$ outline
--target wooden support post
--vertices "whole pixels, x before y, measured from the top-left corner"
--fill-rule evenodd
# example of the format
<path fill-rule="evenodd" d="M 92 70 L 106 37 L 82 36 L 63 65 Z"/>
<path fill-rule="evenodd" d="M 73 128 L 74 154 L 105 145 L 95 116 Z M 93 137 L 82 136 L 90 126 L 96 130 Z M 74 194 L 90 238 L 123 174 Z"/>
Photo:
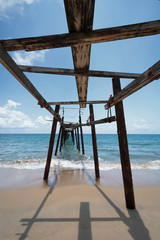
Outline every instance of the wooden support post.
<path fill-rule="evenodd" d="M 92 139 L 93 149 L 94 159 L 95 171 L 96 179 L 99 179 L 100 178 L 99 167 L 98 155 L 97 146 L 96 134 L 95 130 L 95 126 L 93 123 L 91 126 L 92 135 Z M 92 104 L 89 105 L 90 111 L 90 121 L 94 121 L 94 117 L 93 106 Z"/>
<path fill-rule="evenodd" d="M 128 209 L 134 209 L 135 207 L 134 193 L 133 186 L 131 169 L 129 155 L 128 144 L 126 131 L 125 120 L 124 114 L 123 105 L 122 101 L 115 105 L 115 109 L 117 121 L 117 127 L 119 142 L 120 154 L 122 170 L 123 179 L 124 187 L 125 194 L 126 206 Z M 114 95 L 121 91 L 120 79 L 118 78 L 114 78 L 112 79 L 113 89 Z"/>
<path fill-rule="evenodd" d="M 60 147 L 59 151 L 61 152 L 61 149 L 63 145 L 64 132 L 64 130 L 62 126 L 61 136 Z"/>
<path fill-rule="evenodd" d="M 82 154 L 85 154 L 84 149 L 84 145 L 83 136 L 83 132 L 81 124 L 81 116 L 79 116 L 80 129 L 81 135 L 81 140 L 82 150 Z"/>
<path fill-rule="evenodd" d="M 80 150 L 80 145 L 79 132 L 79 127 L 77 127 L 77 148 L 79 152 Z"/>
<path fill-rule="evenodd" d="M 73 144 L 75 144 L 74 137 L 74 130 L 72 128 L 71 135 Z"/>
<path fill-rule="evenodd" d="M 45 169 L 44 176 L 44 180 L 47 180 L 48 178 L 50 167 L 51 160 L 52 156 L 53 149 L 55 136 L 56 132 L 57 122 L 57 118 L 54 117 L 52 126 L 52 130 L 51 133 L 49 146 L 47 159 Z M 56 105 L 55 109 L 55 113 L 59 113 L 59 110 L 60 106 L 58 105 Z"/>
<path fill-rule="evenodd" d="M 62 126 L 61 124 L 59 131 L 59 135 L 58 136 L 56 148 L 55 152 L 55 156 L 57 156 L 57 154 L 59 143 L 62 130 Z"/>

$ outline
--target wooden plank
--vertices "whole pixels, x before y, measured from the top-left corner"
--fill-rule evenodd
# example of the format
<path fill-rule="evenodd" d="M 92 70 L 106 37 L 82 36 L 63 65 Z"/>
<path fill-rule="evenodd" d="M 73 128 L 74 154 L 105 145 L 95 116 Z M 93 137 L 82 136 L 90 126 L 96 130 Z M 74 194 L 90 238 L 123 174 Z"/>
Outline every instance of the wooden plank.
<path fill-rule="evenodd" d="M 59 115 L 55 113 L 55 112 L 46 101 L 34 86 L 24 74 L 18 67 L 16 63 L 14 61 L 1 45 L 0 43 L 0 61 L 3 66 L 21 83 L 34 97 L 34 98 L 38 100 L 39 104 L 45 108 L 60 121 L 61 121 L 61 119 Z"/>
<path fill-rule="evenodd" d="M 48 180 L 48 178 L 50 167 L 52 155 L 53 150 L 54 142 L 56 131 L 57 124 L 57 120 L 54 116 L 52 127 L 51 133 L 49 146 L 47 158 L 45 169 L 44 174 L 44 178 L 42 179 L 47 180 Z M 55 108 L 55 111 L 58 115 L 59 111 L 60 106 L 58 104 Z"/>
<path fill-rule="evenodd" d="M 96 43 L 107 42 L 132 38 L 149 36 L 153 35 L 160 34 L 160 20 L 153 21 L 140 23 L 115 27 L 96 30 L 92 30 L 88 29 L 87 30 L 81 29 L 81 32 L 73 32 L 64 34 L 54 35 L 35 37 L 23 38 L 15 39 L 1 40 L 0 42 L 4 48 L 8 51 L 14 51 L 21 50 L 32 51 L 39 50 L 56 48 L 72 46 L 91 44 Z"/>
<path fill-rule="evenodd" d="M 65 9 L 69 31 L 71 33 L 92 30 L 94 9 L 95 0 L 83 0 L 79 1 L 71 0 L 64 0 Z M 74 65 L 75 70 L 87 71 L 89 70 L 90 58 L 91 45 L 89 44 L 82 44 L 84 45 L 72 46 L 72 53 Z M 79 100 L 80 102 L 85 101 L 86 101 L 87 97 L 88 80 L 88 76 L 77 75 L 76 77 L 76 81 Z M 80 104 L 80 107 L 86 107 L 86 105 L 84 104 Z"/>
<path fill-rule="evenodd" d="M 158 80 L 160 77 L 160 61 L 159 61 L 151 67 L 137 78 L 137 79 L 133 81 L 120 91 L 116 93 L 117 94 L 113 97 L 111 99 L 107 104 L 105 107 L 106 109 L 114 105 L 115 105 L 127 97 L 140 89 L 154 80 Z"/>
<path fill-rule="evenodd" d="M 134 79 L 140 76 L 140 74 L 136 73 L 115 72 L 107 71 L 95 71 L 91 70 L 87 72 L 85 71 L 82 72 L 71 69 L 56 68 L 46 67 L 32 66 L 18 65 L 19 68 L 24 72 L 36 73 L 47 74 L 65 75 L 72 76 L 82 76 L 95 77 L 110 78 L 117 77 L 121 78 Z"/>
<path fill-rule="evenodd" d="M 97 146 L 96 133 L 95 129 L 95 125 L 93 125 L 95 124 L 91 125 L 92 137 L 93 150 L 94 158 L 95 171 L 96 179 L 99 179 L 100 178 L 99 167 L 98 155 Z M 93 121 L 94 121 L 94 117 L 93 106 L 92 104 L 89 105 L 90 111 L 90 120 Z"/>
<path fill-rule="evenodd" d="M 48 102 L 49 105 L 73 105 L 88 104 L 104 104 L 108 102 L 108 100 L 98 100 L 96 101 L 85 101 L 79 102 L 81 101 L 75 101 L 61 102 Z"/>
<path fill-rule="evenodd" d="M 123 105 L 122 101 L 115 105 L 115 109 L 117 121 L 117 130 L 119 142 L 120 154 L 122 170 L 123 179 L 126 205 L 128 209 L 133 209 L 135 208 L 135 204 L 133 187 L 132 176 L 130 163 L 129 154 L 127 137 L 126 130 L 125 119 L 124 114 Z M 113 83 L 113 87 L 114 95 L 118 93 L 121 89 L 120 82 L 119 78 L 113 78 L 112 83 Z"/>

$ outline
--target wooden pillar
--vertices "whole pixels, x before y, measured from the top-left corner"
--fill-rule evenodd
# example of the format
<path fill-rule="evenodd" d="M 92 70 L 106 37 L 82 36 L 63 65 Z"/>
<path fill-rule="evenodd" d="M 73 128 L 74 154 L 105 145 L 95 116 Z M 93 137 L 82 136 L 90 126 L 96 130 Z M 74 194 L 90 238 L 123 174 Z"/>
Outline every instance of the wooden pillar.
<path fill-rule="evenodd" d="M 59 135 L 58 136 L 56 148 L 55 152 L 55 156 L 57 156 L 57 154 L 59 143 L 62 130 L 62 126 L 61 124 L 59 131 Z"/>
<path fill-rule="evenodd" d="M 84 144 L 83 137 L 83 133 L 82 126 L 80 125 L 81 139 L 82 150 L 82 154 L 85 154 L 84 149 Z M 79 116 L 79 122 L 81 125 L 81 116 Z"/>
<path fill-rule="evenodd" d="M 45 169 L 44 176 L 44 180 L 47 180 L 48 178 L 50 167 L 51 160 L 52 156 L 53 149 L 55 136 L 56 132 L 57 123 L 57 119 L 54 117 L 52 126 L 52 130 L 51 133 L 49 146 L 47 158 Z M 55 110 L 56 113 L 59 113 L 59 110 L 60 106 L 58 105 L 56 105 Z"/>
<path fill-rule="evenodd" d="M 64 132 L 64 128 L 62 126 L 61 135 L 60 148 L 59 150 L 61 153 L 61 149 L 63 145 Z"/>
<path fill-rule="evenodd" d="M 79 152 L 80 150 L 80 145 L 79 132 L 79 127 L 77 127 L 77 148 Z"/>
<path fill-rule="evenodd" d="M 95 126 L 93 123 L 91 126 L 92 135 L 92 139 L 93 149 L 94 159 L 95 171 L 96 179 L 99 179 L 100 178 L 99 167 L 98 155 L 97 148 L 97 144 L 96 135 Z M 94 121 L 94 117 L 93 106 L 92 104 L 89 105 L 90 111 L 90 121 Z"/>
<path fill-rule="evenodd" d="M 73 144 L 75 144 L 74 137 L 74 129 L 72 129 L 71 134 Z"/>
<path fill-rule="evenodd" d="M 122 101 L 115 105 L 115 109 L 117 121 L 117 129 L 119 142 L 120 154 L 122 170 L 123 179 L 125 196 L 126 203 L 126 207 L 129 209 L 134 209 L 135 207 L 134 193 L 133 186 L 131 169 L 129 155 L 128 144 L 126 131 L 125 120 L 124 114 L 123 105 Z M 112 80 L 113 88 L 114 95 L 118 93 L 121 89 L 120 80 L 118 77 L 114 77 Z"/>

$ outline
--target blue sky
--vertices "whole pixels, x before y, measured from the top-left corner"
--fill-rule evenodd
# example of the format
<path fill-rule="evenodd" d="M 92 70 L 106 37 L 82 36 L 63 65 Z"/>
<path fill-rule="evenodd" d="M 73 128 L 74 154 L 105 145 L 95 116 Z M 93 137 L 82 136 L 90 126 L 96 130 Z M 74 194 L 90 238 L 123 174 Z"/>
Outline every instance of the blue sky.
<path fill-rule="evenodd" d="M 0 0 L 0 39 L 19 38 L 25 37 L 67 33 L 68 31 L 64 7 L 63 0 Z M 51 122 L 45 120 L 53 119 L 50 113 L 38 106 L 36 101 L 4 67 L 0 64 L 0 77 L 1 81 L 0 96 L 0 133 L 50 133 Z M 160 60 L 160 35 L 124 40 L 106 43 L 94 44 L 91 49 L 91 55 L 90 70 L 116 71 L 142 73 L 155 63 Z M 95 0 L 95 8 L 93 29 L 97 29 L 125 25 L 160 19 L 160 1 L 156 0 L 136 0 L 132 1 L 124 0 Z M 160 133 L 160 99 L 159 88 L 160 80 L 151 83 L 123 101 L 127 128 L 128 133 Z M 71 101 L 78 100 L 76 86 L 74 77 L 70 76 L 63 76 L 25 73 L 30 80 L 42 94 L 47 101 Z M 73 68 L 71 49 L 68 47 L 64 48 L 26 53 L 24 51 L 10 52 L 10 54 L 18 64 L 64 68 Z M 112 80 L 101 78 L 89 78 L 88 91 L 88 100 L 101 100 L 108 99 L 112 91 Z M 65 121 L 78 121 L 78 106 L 67 106 L 65 110 Z M 116 133 L 116 123 L 109 124 L 97 125 L 96 128 L 97 133 Z M 95 119 L 105 118 L 107 114 L 104 109 L 104 105 L 94 105 Z M 82 110 L 82 119 L 85 123 L 89 115 L 88 107 Z M 132 80 L 122 79 L 121 82 L 122 88 Z M 83 132 L 90 133 L 90 128 L 86 127 Z M 114 115 L 114 106 L 111 111 Z"/>

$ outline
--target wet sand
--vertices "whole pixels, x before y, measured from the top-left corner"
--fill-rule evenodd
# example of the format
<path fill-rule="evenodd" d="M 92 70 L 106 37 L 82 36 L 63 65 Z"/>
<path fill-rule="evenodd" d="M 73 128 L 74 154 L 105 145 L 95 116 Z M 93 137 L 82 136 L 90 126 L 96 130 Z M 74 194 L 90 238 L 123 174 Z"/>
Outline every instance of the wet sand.
<path fill-rule="evenodd" d="M 36 239 L 55 239 L 71 239 L 86 240 L 96 239 L 127 239 L 143 239 L 147 240 L 152 239 L 159 240 L 160 232 L 160 194 L 159 171 L 155 170 L 134 170 L 133 175 L 135 190 L 136 210 L 126 210 L 121 174 L 120 170 L 101 171 L 101 181 L 96 183 L 94 179 L 94 172 L 86 170 L 60 169 L 55 169 L 51 170 L 48 184 L 42 181 L 43 173 L 43 169 L 33 170 L 0 169 L 0 239 L 13 239 L 11 240 Z"/>

